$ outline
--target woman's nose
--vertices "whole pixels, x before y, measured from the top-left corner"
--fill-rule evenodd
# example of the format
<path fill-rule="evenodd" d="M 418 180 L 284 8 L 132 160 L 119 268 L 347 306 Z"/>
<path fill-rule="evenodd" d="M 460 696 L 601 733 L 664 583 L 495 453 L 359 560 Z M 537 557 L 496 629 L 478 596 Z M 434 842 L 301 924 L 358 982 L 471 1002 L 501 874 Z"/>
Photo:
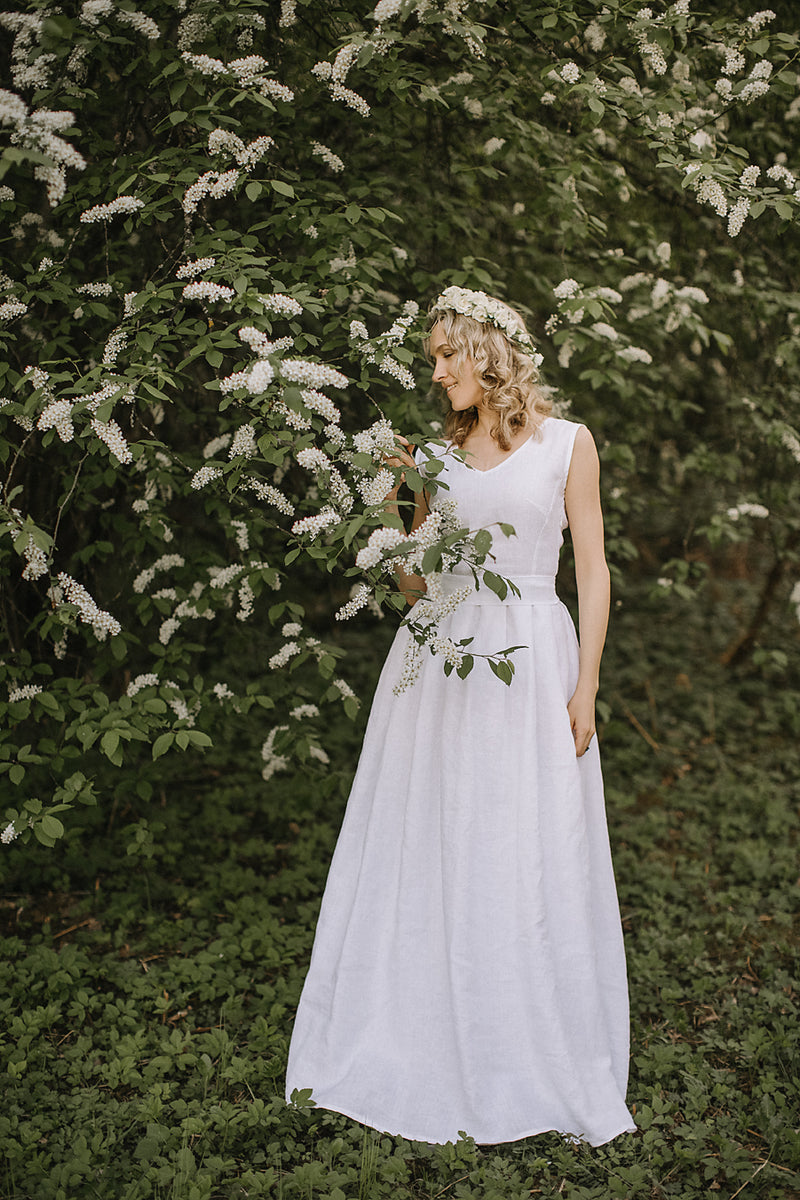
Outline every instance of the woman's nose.
<path fill-rule="evenodd" d="M 445 377 L 447 373 L 443 363 L 439 362 L 436 365 L 432 378 L 435 383 L 441 382 Z"/>

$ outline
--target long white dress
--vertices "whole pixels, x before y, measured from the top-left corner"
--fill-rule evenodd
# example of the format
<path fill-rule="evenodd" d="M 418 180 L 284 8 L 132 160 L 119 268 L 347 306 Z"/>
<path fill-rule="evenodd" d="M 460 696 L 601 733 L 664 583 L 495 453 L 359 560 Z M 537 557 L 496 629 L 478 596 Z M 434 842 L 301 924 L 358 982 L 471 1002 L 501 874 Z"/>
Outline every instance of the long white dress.
<path fill-rule="evenodd" d="M 598 1146 L 635 1126 L 625 1103 L 629 1048 L 628 994 L 622 935 L 606 822 L 597 738 L 582 758 L 576 758 L 566 705 L 578 676 L 578 644 L 572 621 L 553 586 L 566 519 L 563 496 L 578 424 L 549 417 L 534 436 L 498 465 L 484 473 L 447 454 L 443 474 L 462 523 L 473 529 L 506 520 L 516 528 L 516 537 L 495 536 L 496 570 L 519 585 L 523 596 L 501 602 L 484 585 L 445 619 L 442 632 L 456 640 L 473 635 L 471 650 L 489 652 L 518 644 L 514 681 L 507 687 L 480 659 L 466 680 L 443 674 L 442 660 L 424 653 L 420 676 L 409 690 L 395 695 L 408 636 L 400 627 L 377 685 L 361 756 L 328 878 L 312 955 L 290 1046 L 286 1092 L 311 1087 L 316 1104 L 409 1139 L 443 1144 L 465 1133 L 480 1143 L 508 1142 L 551 1129 Z"/>

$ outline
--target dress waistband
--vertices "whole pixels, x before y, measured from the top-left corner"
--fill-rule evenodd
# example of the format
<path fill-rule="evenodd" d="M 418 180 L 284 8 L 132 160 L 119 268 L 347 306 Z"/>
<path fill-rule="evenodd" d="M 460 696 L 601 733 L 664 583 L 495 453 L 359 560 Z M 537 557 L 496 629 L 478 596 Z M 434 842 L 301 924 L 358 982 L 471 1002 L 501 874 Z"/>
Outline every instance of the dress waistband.
<path fill-rule="evenodd" d="M 504 601 L 483 582 L 478 592 L 471 576 L 452 573 L 442 573 L 441 578 L 443 592 L 450 594 L 468 585 L 471 589 L 462 604 L 484 606 L 505 604 L 506 605 L 529 606 L 541 604 L 556 604 L 560 602 L 555 589 L 555 578 L 547 575 L 523 575 L 515 574 L 508 577 L 509 581 L 514 583 L 519 590 L 519 596 L 509 587 Z"/>

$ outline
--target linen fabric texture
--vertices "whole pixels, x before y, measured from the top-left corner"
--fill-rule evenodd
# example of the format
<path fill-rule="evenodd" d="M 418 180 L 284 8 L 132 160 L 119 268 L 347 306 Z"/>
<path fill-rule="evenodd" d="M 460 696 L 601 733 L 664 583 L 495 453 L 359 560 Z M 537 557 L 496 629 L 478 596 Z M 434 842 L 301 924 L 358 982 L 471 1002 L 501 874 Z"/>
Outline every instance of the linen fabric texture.
<path fill-rule="evenodd" d="M 493 569 L 520 584 L 522 596 L 502 603 L 485 585 L 442 622 L 441 633 L 455 640 L 473 635 L 470 652 L 485 653 L 516 645 L 514 680 L 506 687 L 480 659 L 465 680 L 443 674 L 442 661 L 424 652 L 420 676 L 410 690 L 394 695 L 409 634 L 400 627 L 378 682 L 356 775 L 327 881 L 310 966 L 297 1013 L 289 1055 L 286 1090 L 311 1088 L 315 1104 L 408 1139 L 444 1144 L 465 1133 L 480 1143 L 501 1143 L 552 1130 L 597 1146 L 635 1127 L 625 1102 L 629 1049 L 628 995 L 622 933 L 610 852 L 597 740 L 577 759 L 566 706 L 578 678 L 578 647 L 575 628 L 553 585 L 566 522 L 564 491 L 578 424 L 553 417 L 495 468 L 481 472 L 440 448 L 448 498 L 456 500 L 460 523 L 473 529 L 510 521 L 517 536 L 495 534 Z"/>

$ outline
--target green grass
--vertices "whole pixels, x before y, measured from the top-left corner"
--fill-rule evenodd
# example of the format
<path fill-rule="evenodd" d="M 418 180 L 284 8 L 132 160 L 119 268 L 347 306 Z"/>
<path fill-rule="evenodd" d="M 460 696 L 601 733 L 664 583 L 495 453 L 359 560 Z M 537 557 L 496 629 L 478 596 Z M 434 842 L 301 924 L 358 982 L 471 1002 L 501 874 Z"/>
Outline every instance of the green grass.
<path fill-rule="evenodd" d="M 330 730 L 336 752 L 328 777 L 262 780 L 253 764 L 257 737 L 245 734 L 195 762 L 163 760 L 164 787 L 151 803 L 128 798 L 114 811 L 87 811 L 55 850 L 11 847 L 3 903 L 0 1071 L 0 1195 L 5 1200 L 226 1200 L 233 1198 L 480 1200 L 732 1197 L 766 1200 L 800 1197 L 800 1062 L 798 952 L 797 780 L 800 775 L 800 693 L 788 689 L 777 658 L 764 648 L 760 663 L 732 676 L 714 663 L 730 630 L 699 627 L 690 612 L 667 621 L 644 601 L 616 616 L 603 684 L 609 711 L 602 735 L 610 823 L 629 962 L 632 1036 L 630 1099 L 640 1128 L 601 1149 L 567 1146 L 554 1133 L 500 1147 L 477 1147 L 469 1140 L 440 1148 L 383 1136 L 335 1114 L 284 1105 L 281 1089 L 292 1019 L 310 952 L 314 923 L 361 730 L 344 721 Z M 351 669 L 367 688 L 391 630 L 382 626 L 350 630 Z M 788 650 L 798 679 L 796 640 Z"/>

